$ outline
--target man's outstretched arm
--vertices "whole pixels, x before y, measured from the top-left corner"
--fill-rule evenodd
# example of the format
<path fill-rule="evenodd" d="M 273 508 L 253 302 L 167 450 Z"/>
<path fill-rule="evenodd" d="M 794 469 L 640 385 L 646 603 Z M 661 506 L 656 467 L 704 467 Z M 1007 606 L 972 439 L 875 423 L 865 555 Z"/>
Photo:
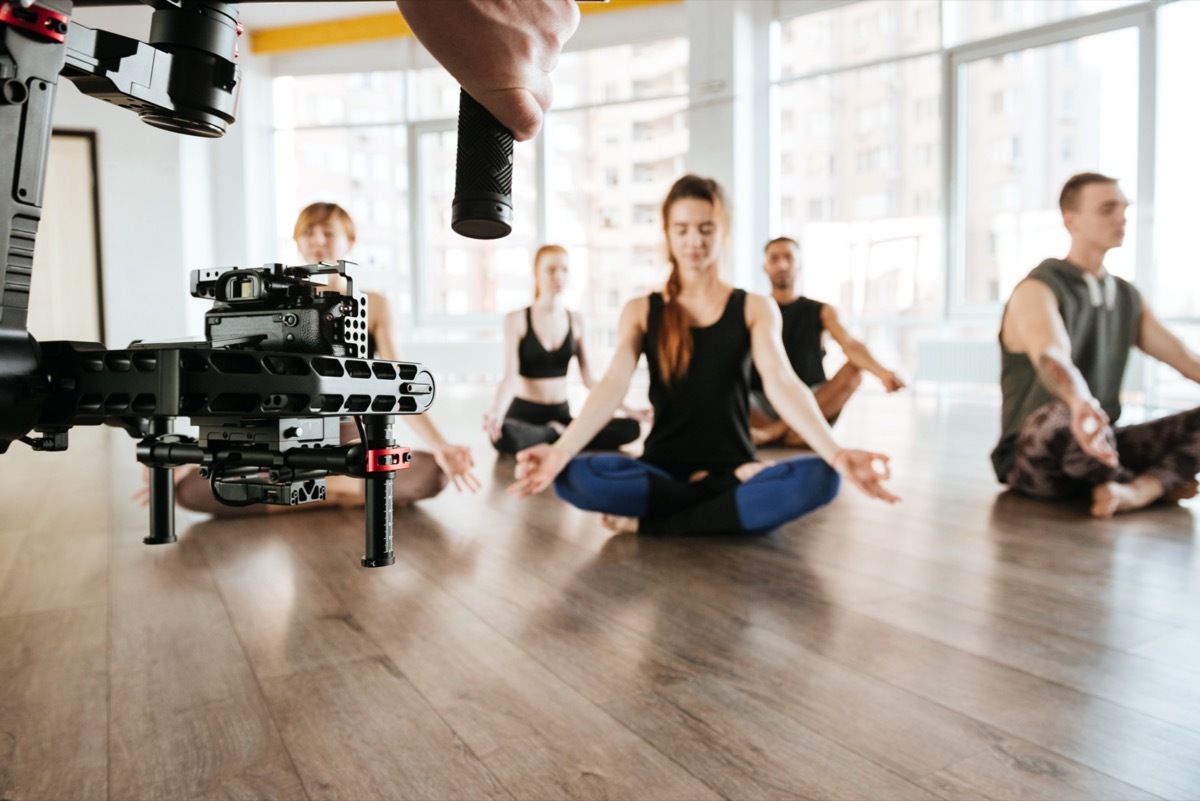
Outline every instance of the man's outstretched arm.
<path fill-rule="evenodd" d="M 826 303 L 821 310 L 821 320 L 824 327 L 842 349 L 849 362 L 860 369 L 873 374 L 878 378 L 889 393 L 905 387 L 905 382 L 898 374 L 879 363 L 864 343 L 852 336 L 840 322 L 835 308 Z"/>
<path fill-rule="evenodd" d="M 1107 438 L 1108 418 L 1091 392 L 1084 378 L 1071 359 L 1071 343 L 1059 312 L 1054 294 L 1047 285 L 1037 280 L 1025 280 L 1016 287 L 1005 311 L 1001 328 L 1001 342 L 1009 352 L 1026 354 L 1034 366 L 1042 384 L 1051 394 L 1066 403 L 1071 412 L 1071 432 L 1085 453 L 1107 465 L 1116 466 L 1119 457 Z"/>
<path fill-rule="evenodd" d="M 579 13 L 575 0 L 397 0 L 401 13 L 419 41 L 447 69 L 469 95 L 485 107 L 520 142 L 536 135 L 554 96 L 549 73 L 555 68 L 562 47 L 578 27 Z"/>
<path fill-rule="evenodd" d="M 1200 357 L 1181 340 L 1161 323 L 1148 306 L 1144 305 L 1140 323 L 1137 345 L 1146 354 L 1172 367 L 1190 380 L 1200 383 Z"/>

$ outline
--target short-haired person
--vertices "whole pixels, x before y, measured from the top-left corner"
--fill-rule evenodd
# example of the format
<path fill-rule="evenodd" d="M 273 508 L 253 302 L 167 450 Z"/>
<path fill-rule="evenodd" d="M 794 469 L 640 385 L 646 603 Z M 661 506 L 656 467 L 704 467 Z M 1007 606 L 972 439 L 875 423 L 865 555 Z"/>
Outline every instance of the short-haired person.
<path fill-rule="evenodd" d="M 400 415 L 431 447 L 431 451 L 412 450 L 410 467 L 397 474 L 393 489 L 395 504 L 402 504 L 435 496 L 451 482 L 459 489 L 476 490 L 481 485 L 472 471 L 474 464 L 469 447 L 449 443 L 433 422 L 429 413 L 417 415 Z M 286 507 L 257 505 L 234 507 L 223 504 L 213 498 L 209 484 L 194 471 L 178 470 L 176 501 L 185 508 L 217 515 L 240 515 L 289 510 L 302 511 L 334 505 L 361 505 L 365 498 L 362 480 L 353 477 L 334 475 L 326 478 L 326 501 Z M 333 262 L 346 258 L 356 241 L 355 225 L 349 214 L 337 203 L 312 203 L 300 212 L 292 233 L 304 263 Z M 395 361 L 399 358 L 391 333 L 391 323 L 386 300 L 383 296 L 367 291 L 368 317 L 368 357 Z M 342 422 L 341 438 L 344 445 L 359 440 L 354 422 Z M 345 291 L 345 281 L 340 275 L 328 276 L 330 290 Z"/>
<path fill-rule="evenodd" d="M 905 387 L 905 383 L 896 372 L 881 365 L 862 342 L 854 338 L 840 322 L 837 311 L 832 305 L 796 294 L 795 287 L 800 267 L 800 252 L 798 242 L 786 236 L 769 241 L 764 249 L 763 270 L 771 283 L 771 294 L 781 312 L 783 345 L 789 361 L 800 379 L 809 386 L 825 419 L 832 425 L 861 383 L 863 371 L 874 374 L 889 393 Z M 806 440 L 782 420 L 763 392 L 761 378 L 756 371 L 752 374 L 751 393 L 751 434 L 756 445 L 782 444 L 789 447 L 806 447 Z M 839 345 L 848 361 L 830 378 L 826 377 L 823 361 L 825 354 L 824 341 L 826 333 Z"/>
<path fill-rule="evenodd" d="M 1135 346 L 1194 381 L 1200 381 L 1200 358 L 1164 327 L 1132 284 L 1109 273 L 1103 263 L 1108 251 L 1123 244 L 1127 201 L 1115 179 L 1094 172 L 1073 176 L 1062 189 L 1059 206 L 1072 243 L 1065 259 L 1045 259 L 1013 291 L 1003 315 L 999 337 L 1002 354 L 1002 434 L 991 456 L 997 477 L 1016 492 L 1051 499 L 1091 494 L 1091 515 L 1102 517 L 1142 508 L 1161 498 L 1180 499 L 1197 495 L 1196 473 L 1200 467 L 1200 408 L 1139 424 L 1113 428 L 1121 413 L 1119 394 L 1129 352 Z"/>
<path fill-rule="evenodd" d="M 576 359 L 584 385 L 590 389 L 595 383 L 581 314 L 566 308 L 563 298 L 570 267 L 568 251 L 560 245 L 544 245 L 535 253 L 533 269 L 534 287 L 532 304 L 524 309 L 508 313 L 504 320 L 504 375 L 497 387 L 493 403 L 484 416 L 484 427 L 497 450 L 508 455 L 537 444 L 554 442 L 572 420 L 567 399 L 567 375 L 570 362 Z M 586 447 L 592 450 L 614 450 L 637 439 L 642 433 L 637 419 L 648 419 L 648 413 L 630 409 L 622 403 L 619 408 L 630 417 L 610 419 Z"/>
<path fill-rule="evenodd" d="M 840 472 L 867 494 L 888 501 L 898 501 L 881 483 L 887 476 L 887 456 L 839 447 L 807 387 L 795 375 L 782 349 L 778 308 L 770 299 L 737 289 L 720 280 L 720 258 L 730 226 L 722 190 L 715 181 L 689 174 L 674 183 L 661 208 L 671 270 L 664 292 L 636 298 L 624 306 L 619 323 L 617 350 L 605 375 L 593 389 L 579 415 L 553 445 L 539 445 L 519 453 L 516 480 L 508 491 L 523 498 L 554 483 L 558 496 L 579 508 L 603 513 L 602 523 L 614 531 L 637 531 L 644 534 L 690 534 L 767 531 L 829 502 L 837 493 Z M 640 460 L 621 454 L 578 454 L 606 422 L 621 401 L 643 353 L 647 357 L 655 418 Z M 774 463 L 757 462 L 748 423 L 750 361 L 757 365 L 768 397 L 786 421 L 805 436 L 817 453 Z"/>

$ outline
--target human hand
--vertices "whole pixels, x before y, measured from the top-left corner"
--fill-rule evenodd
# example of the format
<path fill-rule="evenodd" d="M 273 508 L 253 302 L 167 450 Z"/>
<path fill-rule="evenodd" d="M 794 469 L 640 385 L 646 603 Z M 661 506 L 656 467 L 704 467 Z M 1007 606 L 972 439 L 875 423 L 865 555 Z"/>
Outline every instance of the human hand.
<path fill-rule="evenodd" d="M 484 414 L 483 419 L 483 429 L 488 435 L 490 439 L 493 443 L 499 441 L 502 435 L 502 428 L 503 418 L 489 412 Z"/>
<path fill-rule="evenodd" d="M 906 387 L 906 384 L 895 371 L 887 371 L 880 379 L 886 391 L 890 393 Z"/>
<path fill-rule="evenodd" d="M 1110 437 L 1109 418 L 1093 397 L 1085 399 L 1077 397 L 1069 404 L 1071 413 L 1070 430 L 1077 443 L 1086 454 L 1110 468 L 1117 466 L 1119 459 L 1115 444 L 1115 437 Z"/>
<path fill-rule="evenodd" d="M 889 457 L 879 453 L 848 449 L 842 449 L 837 452 L 830 463 L 832 467 L 845 477 L 866 495 L 891 503 L 899 502 L 900 498 L 884 488 L 880 482 L 890 479 Z"/>
<path fill-rule="evenodd" d="M 549 73 L 555 68 L 562 47 L 579 24 L 579 10 L 572 0 L 397 0 L 401 13 L 419 41 L 446 68 L 468 94 L 486 108 L 519 141 L 530 139 L 537 133 L 554 95 Z"/>
<path fill-rule="evenodd" d="M 517 453 L 517 466 L 515 472 L 515 480 L 509 487 L 507 492 L 519 498 L 524 498 L 542 491 L 548 487 L 565 466 L 569 458 L 565 452 L 547 444 L 540 444 Z"/>
<path fill-rule="evenodd" d="M 470 449 L 462 445 L 447 445 L 434 450 L 433 454 L 436 462 L 442 470 L 451 480 L 456 490 L 461 491 L 465 489 L 473 493 L 477 491 L 482 484 L 472 471 L 474 463 Z"/>

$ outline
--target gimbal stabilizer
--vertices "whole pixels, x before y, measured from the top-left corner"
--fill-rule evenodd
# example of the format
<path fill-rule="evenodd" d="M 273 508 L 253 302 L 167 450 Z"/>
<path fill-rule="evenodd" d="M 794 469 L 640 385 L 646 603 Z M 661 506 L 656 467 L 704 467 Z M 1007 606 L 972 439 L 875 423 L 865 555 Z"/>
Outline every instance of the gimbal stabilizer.
<path fill-rule="evenodd" d="M 220 137 L 233 120 L 239 88 L 237 4 L 210 0 L 140 0 L 154 9 L 147 43 L 71 23 L 74 6 L 115 4 L 113 0 L 0 0 L 0 315 L 0 454 L 16 439 L 40 450 L 66 450 L 68 430 L 75 425 L 116 424 L 140 439 L 136 456 L 150 471 L 150 544 L 174 542 L 174 467 L 197 463 L 219 501 L 233 505 L 264 503 L 290 505 L 323 499 L 325 475 L 348 474 L 366 480 L 366 567 L 392 564 L 392 479 L 408 462 L 408 449 L 397 446 L 392 430 L 396 414 L 424 413 L 433 403 L 435 381 L 420 364 L 375 360 L 367 357 L 367 304 L 348 277 L 345 264 L 192 272 L 192 295 L 213 299 L 204 342 L 134 343 L 125 350 L 109 350 L 99 343 L 37 342 L 27 331 L 27 312 L 57 80 L 61 74 L 85 93 L 135 111 L 147 123 L 184 134 Z M 481 107 L 463 108 L 454 224 L 459 233 L 484 238 L 505 235 L 511 207 L 511 136 Z M 338 417 L 355 416 L 362 441 L 349 447 L 339 444 Z M 346 293 L 325 292 L 309 278 L 335 272 L 347 277 Z M 198 439 L 172 434 L 175 417 L 188 417 L 201 429 Z M 504 218 L 471 227 L 472 215 Z"/>

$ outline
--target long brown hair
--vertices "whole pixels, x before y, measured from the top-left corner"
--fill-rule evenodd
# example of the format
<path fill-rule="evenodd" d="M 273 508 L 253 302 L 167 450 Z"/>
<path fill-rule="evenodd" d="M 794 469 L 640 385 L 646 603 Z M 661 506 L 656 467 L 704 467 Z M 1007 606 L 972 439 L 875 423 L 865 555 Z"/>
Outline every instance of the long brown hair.
<path fill-rule="evenodd" d="M 689 174 L 676 181 L 664 199 L 661 210 L 664 233 L 668 238 L 668 258 L 671 264 L 671 271 L 664 288 L 664 309 L 656 345 L 661 379 L 669 386 L 681 380 L 686 376 L 693 353 L 693 339 L 685 311 L 677 299 L 682 287 L 678 264 L 669 244 L 669 213 L 675 202 L 684 199 L 695 199 L 712 203 L 717 220 L 727 232 L 728 226 L 727 209 L 722 188 L 715 180 Z"/>
<path fill-rule="evenodd" d="M 567 250 L 564 246 L 555 244 L 549 244 L 539 247 L 535 254 L 533 262 L 533 298 L 536 302 L 540 294 L 540 290 L 537 279 L 537 272 L 538 266 L 543 256 L 555 253 L 568 254 Z"/>

